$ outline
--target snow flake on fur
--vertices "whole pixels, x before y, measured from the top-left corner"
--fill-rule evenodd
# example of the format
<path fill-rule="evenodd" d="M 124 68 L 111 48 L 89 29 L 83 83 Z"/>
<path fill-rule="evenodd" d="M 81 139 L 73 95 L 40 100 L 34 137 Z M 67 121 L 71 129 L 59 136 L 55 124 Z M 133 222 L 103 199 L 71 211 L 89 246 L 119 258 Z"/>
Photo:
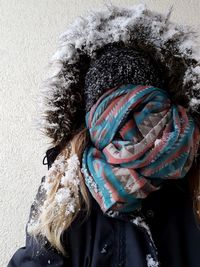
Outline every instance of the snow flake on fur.
<path fill-rule="evenodd" d="M 148 254 L 146 255 L 147 267 L 159 267 L 159 262 L 155 261 L 150 254 Z"/>
<path fill-rule="evenodd" d="M 53 163 L 51 168 L 48 171 L 48 173 L 46 177 L 46 184 L 45 182 L 44 187 L 46 190 L 48 195 L 54 184 L 55 174 L 55 170 L 60 170 L 63 175 L 61 178 L 60 183 L 61 188 L 59 188 L 55 195 L 55 201 L 56 199 L 58 205 L 65 205 L 65 209 L 66 209 L 65 215 L 67 216 L 70 214 L 75 212 L 77 199 L 79 190 L 79 186 L 80 182 L 77 173 L 78 168 L 80 164 L 77 154 L 74 154 L 66 160 L 63 156 L 58 156 L 54 163 Z M 73 193 L 77 191 L 77 194 Z"/>
<path fill-rule="evenodd" d="M 51 139 L 53 144 L 58 145 L 62 140 L 67 141 L 76 130 L 79 129 L 84 122 L 84 114 L 85 110 L 83 98 L 84 79 L 91 60 L 97 58 L 99 51 L 109 44 L 116 44 L 129 47 L 143 51 L 147 54 L 152 55 L 159 65 L 165 69 L 165 73 L 166 89 L 169 90 L 175 101 L 187 107 L 199 122 L 200 93 L 199 89 L 200 83 L 200 50 L 197 43 L 197 35 L 195 31 L 192 27 L 177 24 L 170 21 L 169 19 L 171 11 L 166 14 L 161 14 L 150 10 L 144 5 L 139 5 L 128 8 L 114 6 L 112 5 L 101 11 L 91 11 L 85 16 L 78 17 L 59 38 L 59 45 L 58 49 L 51 59 L 48 78 L 43 82 L 40 94 L 38 96 L 38 114 L 36 120 L 36 127 L 44 133 Z"/>
<path fill-rule="evenodd" d="M 44 180 L 41 184 L 39 191 L 42 196 L 42 198 L 35 199 L 31 216 L 29 221 L 27 227 L 28 232 L 30 233 L 37 229 L 39 224 L 39 217 L 42 208 L 48 207 L 49 203 L 48 200 L 47 195 L 51 193 L 57 183 L 56 184 L 56 179 L 58 179 L 56 175 L 57 173 L 61 173 L 62 175 L 59 186 L 60 186 L 55 194 L 55 198 L 56 204 L 55 212 L 60 212 L 60 206 L 65 207 L 65 215 L 66 217 L 73 214 L 75 212 L 79 194 L 79 189 L 80 181 L 77 172 L 78 168 L 80 164 L 77 154 L 74 154 L 66 160 L 64 156 L 60 154 L 55 160 L 50 168 L 47 172 Z"/>

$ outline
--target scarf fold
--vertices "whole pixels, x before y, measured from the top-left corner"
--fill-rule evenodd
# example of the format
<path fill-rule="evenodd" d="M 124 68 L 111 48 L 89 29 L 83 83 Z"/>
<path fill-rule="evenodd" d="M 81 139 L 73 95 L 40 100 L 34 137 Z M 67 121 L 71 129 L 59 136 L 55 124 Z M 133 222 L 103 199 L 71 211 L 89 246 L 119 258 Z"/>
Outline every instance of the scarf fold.
<path fill-rule="evenodd" d="M 92 107 L 85 117 L 86 125 L 89 130 L 90 136 L 90 142 L 84 151 L 82 159 L 82 169 L 87 187 L 100 206 L 103 212 L 115 211 L 124 212 L 130 212 L 141 208 L 142 199 L 145 198 L 152 192 L 160 189 L 164 180 L 169 179 L 178 179 L 184 177 L 190 168 L 199 146 L 199 130 L 192 117 L 183 106 L 173 104 L 167 91 L 157 87 L 129 84 L 118 86 L 106 91 Z"/>

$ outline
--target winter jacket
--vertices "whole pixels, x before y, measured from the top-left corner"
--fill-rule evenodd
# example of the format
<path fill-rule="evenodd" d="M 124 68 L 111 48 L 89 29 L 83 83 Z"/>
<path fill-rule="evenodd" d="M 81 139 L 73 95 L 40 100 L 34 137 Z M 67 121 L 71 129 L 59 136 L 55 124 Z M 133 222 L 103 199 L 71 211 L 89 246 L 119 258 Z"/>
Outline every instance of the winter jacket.
<path fill-rule="evenodd" d="M 95 200 L 91 198 L 92 206 L 90 216 L 84 221 L 81 213 L 68 230 L 63 233 L 61 240 L 69 256 L 65 257 L 50 247 L 48 242 L 44 249 L 37 243 L 26 233 L 26 243 L 24 247 L 18 249 L 11 259 L 7 267 L 42 267 L 46 266 L 59 267 L 69 266 L 70 267 L 100 267 L 104 266 L 115 267 L 147 267 L 145 246 L 147 241 L 138 228 L 129 222 L 125 222 L 118 219 L 106 217 L 102 212 Z M 163 188 L 149 195 L 143 202 L 142 211 L 151 230 L 153 238 L 157 247 L 159 259 L 162 267 L 200 267 L 200 230 L 196 222 L 192 209 L 192 200 L 187 179 L 167 181 Z M 55 147 L 46 152 L 48 167 L 52 164 L 58 152 Z M 40 198 L 40 187 L 39 189 L 36 198 Z M 31 212 L 35 206 L 31 205 Z M 152 267 L 157 265 L 148 265 Z M 46 178 L 43 176 L 42 181 Z"/>
<path fill-rule="evenodd" d="M 174 101 L 184 105 L 192 112 L 199 124 L 200 74 L 199 69 L 200 55 L 195 45 L 193 32 L 189 28 L 174 24 L 169 19 L 170 12 L 164 15 L 151 11 L 140 5 L 136 8 L 110 7 L 106 11 L 92 12 L 89 16 L 79 18 L 61 37 L 58 49 L 51 59 L 52 71 L 45 84 L 44 97 L 41 107 L 42 114 L 39 126 L 53 142 L 54 147 L 46 152 L 48 167 L 50 167 L 59 152 L 56 147 L 61 141 L 70 139 L 71 135 L 79 129 L 85 120 L 84 109 L 83 91 L 86 73 L 91 61 L 96 59 L 100 50 L 111 42 L 143 51 L 156 60 L 160 68 L 164 70 L 166 84 L 166 88 L 172 96 Z M 102 212 L 95 200 L 91 197 L 92 206 L 90 216 L 83 221 L 84 215 L 81 211 L 78 217 L 69 228 L 63 234 L 61 240 L 69 256 L 65 258 L 47 243 L 44 249 L 26 233 L 26 243 L 24 247 L 18 249 L 9 262 L 7 267 L 43 267 L 47 266 L 58 267 L 147 267 L 146 259 L 147 255 L 146 246 L 148 241 L 140 230 L 131 223 L 112 218 L 106 217 Z M 200 230 L 193 214 L 192 199 L 187 178 L 177 180 L 164 181 L 164 186 L 159 190 L 150 194 L 143 202 L 141 211 L 150 227 L 154 241 L 157 247 L 161 267 L 200 267 Z M 35 203 L 32 204 L 30 214 L 35 210 Z M 156 267 L 156 265 L 149 262 L 149 267 Z M 40 198 L 40 187 L 36 198 Z"/>

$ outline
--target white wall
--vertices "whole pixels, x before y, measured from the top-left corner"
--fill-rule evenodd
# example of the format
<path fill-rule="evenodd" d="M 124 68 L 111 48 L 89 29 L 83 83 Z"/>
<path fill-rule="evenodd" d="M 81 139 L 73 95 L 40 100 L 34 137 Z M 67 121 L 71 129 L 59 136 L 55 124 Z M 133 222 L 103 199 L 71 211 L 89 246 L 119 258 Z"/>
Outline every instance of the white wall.
<path fill-rule="evenodd" d="M 103 6 L 103 1 L 98 0 L 0 0 L 0 142 L 1 146 L 0 153 L 0 236 L 0 267 L 7 266 L 7 262 L 19 247 L 24 246 L 25 238 L 25 227 L 28 217 L 30 206 L 42 177 L 45 173 L 47 166 L 42 166 L 42 160 L 49 141 L 40 134 L 33 126 L 33 118 L 36 111 L 35 98 L 42 80 L 46 72 L 46 67 L 49 59 L 56 49 L 57 42 L 59 34 L 64 31 L 68 23 L 72 21 L 77 15 L 83 14 L 86 10 Z M 198 30 L 200 25 L 199 16 L 200 4 L 199 0 L 154 0 L 150 1 L 142 1 L 147 3 L 149 7 L 158 11 L 166 12 L 170 5 L 174 4 L 174 11 L 172 15 L 172 19 L 178 22 L 193 25 Z M 112 0 L 114 4 L 132 5 L 141 1 L 118 1 Z"/>

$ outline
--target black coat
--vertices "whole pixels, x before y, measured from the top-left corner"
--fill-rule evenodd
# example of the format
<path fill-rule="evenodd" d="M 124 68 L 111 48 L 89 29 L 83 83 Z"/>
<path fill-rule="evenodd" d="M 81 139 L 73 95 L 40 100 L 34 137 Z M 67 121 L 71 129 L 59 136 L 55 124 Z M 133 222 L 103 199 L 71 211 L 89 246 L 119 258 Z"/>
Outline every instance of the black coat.
<path fill-rule="evenodd" d="M 107 217 L 103 214 L 98 205 L 92 198 L 92 209 L 89 218 L 80 224 L 80 216 L 62 236 L 62 242 L 69 254 L 69 257 L 64 257 L 54 249 L 50 249 L 48 242 L 45 248 L 41 248 L 39 244 L 32 240 L 28 234 L 26 236 L 26 245 L 18 249 L 9 262 L 8 267 L 42 267 L 46 266 L 61 267 L 110 267 L 146 267 L 146 245 L 147 241 L 141 231 L 135 226 L 129 222 L 125 222 L 117 219 Z M 162 189 L 151 194 L 143 201 L 142 211 L 151 230 L 154 241 L 158 249 L 158 255 L 162 267 L 200 267 L 200 230 L 196 223 L 192 208 L 192 199 L 189 190 L 188 180 L 186 179 L 166 181 Z M 48 165 L 50 167 L 57 154 L 56 149 L 50 149 L 46 154 Z M 35 209 L 33 204 L 31 210 Z M 39 189 L 37 196 L 39 198 Z"/>

